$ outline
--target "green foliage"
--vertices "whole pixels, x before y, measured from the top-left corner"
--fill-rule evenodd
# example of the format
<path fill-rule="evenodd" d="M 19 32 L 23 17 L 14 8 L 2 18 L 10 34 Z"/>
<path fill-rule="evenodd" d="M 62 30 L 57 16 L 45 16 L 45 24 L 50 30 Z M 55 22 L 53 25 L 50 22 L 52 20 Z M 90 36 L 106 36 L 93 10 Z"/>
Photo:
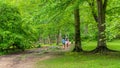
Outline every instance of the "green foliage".
<path fill-rule="evenodd" d="M 26 24 L 24 20 L 22 21 L 21 15 L 18 8 L 14 6 L 5 4 L 6 3 L 0 4 L 0 48 L 4 50 L 5 49 L 13 48 L 14 45 L 15 47 L 16 48 L 24 50 L 25 48 L 29 48 L 31 47 L 30 44 L 37 39 L 35 38 L 39 36 L 35 33 L 38 32 L 34 29 L 36 28 L 32 28 L 35 26 L 31 26 L 31 23 L 30 25 Z M 35 34 L 37 35 L 34 35 Z"/>
<path fill-rule="evenodd" d="M 94 11 L 95 15 L 97 11 L 96 1 L 94 0 L 94 3 L 95 3 L 92 9 L 91 6 L 90 8 L 89 2 L 92 3 L 93 1 L 93 0 L 47 0 L 25 0 L 27 1 L 21 0 L 0 0 L 0 47 L 4 49 L 4 45 L 6 48 L 10 46 L 15 43 L 16 44 L 22 46 L 20 47 L 28 48 L 33 47 L 29 45 L 32 44 L 34 45 L 35 42 L 39 40 L 39 38 L 45 40 L 49 38 L 55 41 L 56 41 L 56 35 L 60 32 L 62 36 L 67 35 L 69 36 L 70 40 L 74 40 L 74 20 L 73 11 L 77 4 L 78 5 L 79 5 L 80 12 L 81 30 L 81 34 L 82 40 L 97 40 L 97 32 L 98 34 L 97 24 L 95 21 L 93 16 L 92 15 L 92 11 L 91 11 L 94 7 Z M 107 40 L 110 41 L 117 38 L 119 39 L 120 37 L 120 31 L 119 24 L 120 26 L 119 11 L 119 6 L 120 1 L 114 0 L 110 0 L 112 1 L 108 1 L 108 4 L 106 14 L 107 12 L 106 19 L 106 32 Z"/>
<path fill-rule="evenodd" d="M 108 1 L 108 5 L 106 13 L 107 13 L 106 18 L 106 24 L 107 22 L 106 26 L 107 24 L 106 31 L 106 35 L 108 40 L 110 41 L 114 39 L 119 39 L 120 37 L 119 38 L 120 32 L 119 33 L 120 27 L 119 29 L 120 22 L 119 15 L 120 9 L 119 11 L 120 3 L 119 5 L 120 1 L 114 0 L 111 1 Z"/>
<path fill-rule="evenodd" d="M 22 20 L 20 16 L 20 14 L 17 8 L 13 6 L 5 4 L 0 4 L 0 15 L 1 13 L 0 18 L 0 34 L 1 38 L 0 47 L 3 49 L 5 49 L 9 47 L 15 43 L 18 43 L 17 46 L 20 46 L 22 41 L 24 38 L 23 36 L 18 33 L 21 33 L 22 29 L 21 30 L 22 21 L 21 23 Z"/>

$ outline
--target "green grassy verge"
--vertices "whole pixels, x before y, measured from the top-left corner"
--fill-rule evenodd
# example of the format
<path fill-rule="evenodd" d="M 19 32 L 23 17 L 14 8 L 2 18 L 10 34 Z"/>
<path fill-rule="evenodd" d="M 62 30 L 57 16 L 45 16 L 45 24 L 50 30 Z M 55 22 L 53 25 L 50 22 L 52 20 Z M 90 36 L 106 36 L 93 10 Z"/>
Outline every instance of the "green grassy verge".
<path fill-rule="evenodd" d="M 39 61 L 36 66 L 36 68 L 120 68 L 120 62 L 119 64 L 120 60 L 120 52 L 115 52 L 116 53 L 111 52 L 111 53 L 102 54 L 96 53 L 98 54 L 83 53 L 68 52 L 64 54 L 59 56 L 54 56 L 56 57 L 47 60 Z M 87 42 L 83 42 L 82 45 L 83 49 L 88 51 L 94 49 L 96 46 L 96 41 L 91 42 L 91 41 Z M 109 42 L 107 43 L 108 47 L 109 48 L 114 50 L 118 50 L 120 51 L 120 46 L 119 42 L 120 42 L 119 40 L 115 40 L 117 41 Z"/>
<path fill-rule="evenodd" d="M 119 53 L 115 53 L 105 54 L 107 55 L 103 54 L 105 55 L 101 54 L 89 54 L 75 53 L 67 53 L 67 56 L 66 54 L 61 56 L 58 56 L 55 58 L 50 59 L 38 62 L 37 65 L 37 67 L 35 68 L 120 68 L 120 62 L 119 64 L 120 59 L 120 55 Z"/>

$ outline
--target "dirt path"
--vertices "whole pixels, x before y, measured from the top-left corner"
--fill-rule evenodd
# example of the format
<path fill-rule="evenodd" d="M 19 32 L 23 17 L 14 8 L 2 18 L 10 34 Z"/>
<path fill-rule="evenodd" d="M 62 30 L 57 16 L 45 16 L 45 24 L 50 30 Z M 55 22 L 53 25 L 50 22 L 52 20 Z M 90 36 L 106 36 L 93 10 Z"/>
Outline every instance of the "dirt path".
<path fill-rule="evenodd" d="M 51 52 L 48 50 L 56 48 L 54 47 L 48 47 L 50 48 L 46 47 L 44 48 L 39 48 L 25 51 L 25 52 L 17 54 L 8 55 L 0 56 L 0 68 L 36 68 L 34 67 L 37 61 L 40 61 L 48 59 L 52 57 L 53 57 L 53 53 L 49 53 Z M 58 47 L 58 51 L 60 52 L 61 51 L 66 51 L 69 49 L 63 50 L 62 49 Z"/>

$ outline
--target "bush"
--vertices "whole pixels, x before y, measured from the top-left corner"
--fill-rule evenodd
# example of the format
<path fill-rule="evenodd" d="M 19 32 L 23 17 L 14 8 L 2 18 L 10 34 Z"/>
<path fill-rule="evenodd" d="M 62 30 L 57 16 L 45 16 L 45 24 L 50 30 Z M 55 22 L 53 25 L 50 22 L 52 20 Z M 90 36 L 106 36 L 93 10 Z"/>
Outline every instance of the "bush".
<path fill-rule="evenodd" d="M 27 34 L 26 36 L 23 28 L 22 30 L 22 23 L 23 25 L 22 20 L 19 10 L 17 9 L 18 8 L 10 5 L 4 4 L 0 4 L 0 49 L 3 50 L 11 48 L 13 48 L 14 45 L 16 49 L 17 48 L 24 50 L 25 49 L 27 45 L 25 45 L 29 43 L 28 42 L 29 39 L 26 38 Z"/>

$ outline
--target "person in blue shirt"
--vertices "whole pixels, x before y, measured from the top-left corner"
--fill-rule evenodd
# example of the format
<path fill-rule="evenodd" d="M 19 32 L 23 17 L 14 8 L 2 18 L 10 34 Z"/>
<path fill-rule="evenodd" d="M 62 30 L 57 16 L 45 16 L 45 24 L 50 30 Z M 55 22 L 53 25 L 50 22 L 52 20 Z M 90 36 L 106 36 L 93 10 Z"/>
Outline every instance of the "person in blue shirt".
<path fill-rule="evenodd" d="M 65 45 L 66 41 L 64 37 L 62 40 L 63 47 L 65 50 Z"/>

